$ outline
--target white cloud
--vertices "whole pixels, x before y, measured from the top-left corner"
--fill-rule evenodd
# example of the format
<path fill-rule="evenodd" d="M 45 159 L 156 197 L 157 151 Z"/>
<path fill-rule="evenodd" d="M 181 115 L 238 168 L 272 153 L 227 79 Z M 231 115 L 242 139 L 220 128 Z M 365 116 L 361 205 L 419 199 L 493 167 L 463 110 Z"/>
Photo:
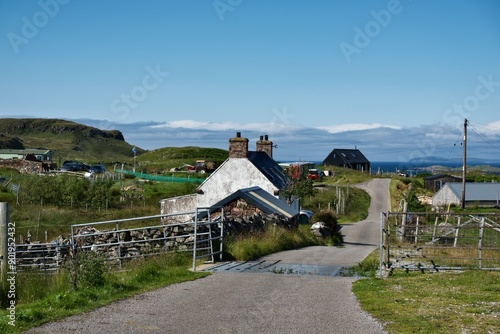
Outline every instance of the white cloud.
<path fill-rule="evenodd" d="M 401 127 L 390 125 L 385 125 L 378 123 L 352 123 L 350 124 L 332 125 L 319 127 L 317 128 L 325 130 L 331 133 L 338 133 L 350 131 L 357 131 L 373 129 L 382 128 L 387 128 L 399 130 Z"/>
<path fill-rule="evenodd" d="M 203 122 L 192 120 L 178 120 L 149 126 L 154 129 L 164 129 L 168 128 L 179 129 L 179 128 L 186 129 L 213 131 L 253 131 L 270 134 L 284 133 L 302 128 L 302 127 L 295 125 L 276 124 L 272 122 L 264 123 L 253 123 L 243 124 L 232 122 Z"/>
<path fill-rule="evenodd" d="M 121 130 L 128 143 L 150 150 L 165 147 L 197 146 L 227 149 L 229 138 L 234 137 L 236 132 L 241 131 L 241 135 L 249 139 L 249 147 L 253 150 L 260 135 L 268 134 L 277 148 L 273 151 L 277 160 L 284 161 L 300 160 L 321 161 L 335 148 L 351 148 L 358 147 L 370 161 L 409 161 L 410 159 L 429 156 L 441 157 L 445 159 L 461 159 L 462 153 L 458 144 L 461 139 L 461 129 L 441 124 L 432 124 L 415 127 L 401 127 L 376 123 L 361 123 L 326 126 L 314 128 L 288 124 L 258 123 L 242 124 L 234 122 L 203 122 L 191 120 L 179 120 L 165 123 L 149 122 L 123 124 L 110 122 L 105 124 L 107 129 Z M 491 159 L 492 156 L 498 156 L 500 145 L 500 120 L 486 125 L 472 124 L 484 137 L 475 135 L 472 128 L 468 148 L 472 157 Z M 85 124 L 102 127 L 103 121 L 81 120 Z M 486 132 L 487 128 L 491 133 Z"/>

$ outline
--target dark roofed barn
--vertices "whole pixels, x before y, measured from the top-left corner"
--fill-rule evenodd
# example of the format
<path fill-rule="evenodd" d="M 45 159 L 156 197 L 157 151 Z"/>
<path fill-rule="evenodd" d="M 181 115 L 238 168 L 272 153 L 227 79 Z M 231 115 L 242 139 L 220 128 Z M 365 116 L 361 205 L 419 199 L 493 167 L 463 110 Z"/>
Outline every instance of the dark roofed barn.
<path fill-rule="evenodd" d="M 370 163 L 368 159 L 357 149 L 335 149 L 323 160 L 323 165 L 330 166 L 334 166 L 353 169 L 363 171 L 370 171 Z"/>
<path fill-rule="evenodd" d="M 427 176 L 429 177 L 424 177 L 424 186 L 425 188 L 433 191 L 436 192 L 442 188 L 447 182 L 459 182 L 463 179 L 462 178 L 450 175 L 444 174 L 435 174 L 437 175 Z"/>

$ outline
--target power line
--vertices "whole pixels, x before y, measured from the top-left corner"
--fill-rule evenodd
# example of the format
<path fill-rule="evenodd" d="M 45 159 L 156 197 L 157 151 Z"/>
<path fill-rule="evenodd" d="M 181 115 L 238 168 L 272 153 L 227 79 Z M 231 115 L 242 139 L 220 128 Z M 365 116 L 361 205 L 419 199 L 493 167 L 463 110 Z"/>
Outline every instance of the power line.
<path fill-rule="evenodd" d="M 469 124 L 470 128 L 485 142 L 490 145 L 496 149 L 500 151 L 500 146 L 494 143 L 490 140 L 484 135 L 479 132 L 475 127 Z"/>

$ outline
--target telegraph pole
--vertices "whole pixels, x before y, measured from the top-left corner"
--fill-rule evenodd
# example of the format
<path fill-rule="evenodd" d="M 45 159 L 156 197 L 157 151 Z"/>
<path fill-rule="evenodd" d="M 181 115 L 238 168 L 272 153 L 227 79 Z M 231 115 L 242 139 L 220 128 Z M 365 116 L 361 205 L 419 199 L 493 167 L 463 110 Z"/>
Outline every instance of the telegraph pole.
<path fill-rule="evenodd" d="M 464 129 L 463 150 L 463 163 L 462 184 L 462 192 L 461 205 L 462 209 L 465 209 L 465 205 L 466 187 L 466 157 L 467 151 L 466 153 L 467 143 L 467 126 L 468 122 L 466 118 L 464 120 Z"/>

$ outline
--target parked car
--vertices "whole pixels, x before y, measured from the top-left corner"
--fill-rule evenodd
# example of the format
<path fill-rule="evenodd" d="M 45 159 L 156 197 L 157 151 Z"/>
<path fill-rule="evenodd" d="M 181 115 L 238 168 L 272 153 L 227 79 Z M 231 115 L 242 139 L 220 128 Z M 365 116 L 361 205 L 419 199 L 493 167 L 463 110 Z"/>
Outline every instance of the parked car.
<path fill-rule="evenodd" d="M 106 170 L 104 165 L 100 164 L 94 164 L 90 166 L 88 170 L 84 175 L 86 177 L 90 177 L 94 175 L 95 174 L 101 174 L 105 172 Z"/>
<path fill-rule="evenodd" d="M 299 220 L 300 224 L 308 224 L 313 215 L 313 212 L 309 210 L 307 210 L 302 209 L 299 213 Z"/>
<path fill-rule="evenodd" d="M 203 174 L 205 173 L 209 173 L 214 171 L 216 167 L 214 162 L 207 162 L 204 160 L 197 160 L 194 166 L 192 166 L 188 167 L 188 171 L 195 172 Z"/>
<path fill-rule="evenodd" d="M 103 173 L 106 171 L 105 166 L 101 164 L 94 164 L 90 166 L 89 171 L 89 172 L 98 174 Z"/>
<path fill-rule="evenodd" d="M 309 169 L 307 176 L 308 179 L 316 180 L 320 180 L 323 178 L 324 174 L 320 169 Z"/>
<path fill-rule="evenodd" d="M 90 167 L 90 166 L 87 165 L 79 161 L 66 160 L 68 161 L 64 161 L 60 169 L 62 171 L 71 171 L 75 172 L 82 171 L 88 171 Z"/>

